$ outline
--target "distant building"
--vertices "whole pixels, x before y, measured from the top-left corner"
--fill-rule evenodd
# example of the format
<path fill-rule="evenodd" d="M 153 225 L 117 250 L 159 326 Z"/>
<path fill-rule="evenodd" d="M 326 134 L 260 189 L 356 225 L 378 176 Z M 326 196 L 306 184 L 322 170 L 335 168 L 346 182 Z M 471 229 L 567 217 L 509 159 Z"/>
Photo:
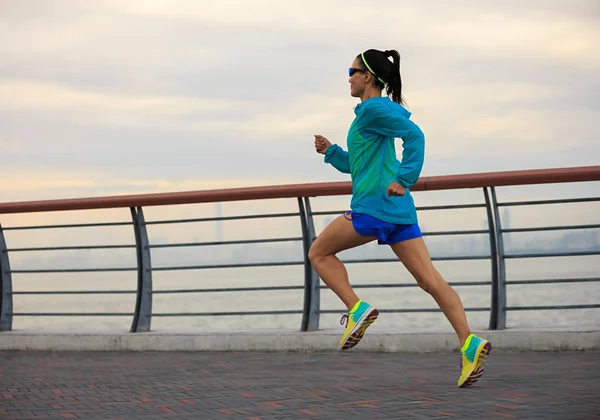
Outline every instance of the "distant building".
<path fill-rule="evenodd" d="M 501 226 L 503 230 L 506 229 L 510 229 L 511 227 L 511 221 L 509 209 L 505 207 L 503 210 L 501 218 Z M 504 244 L 507 248 L 511 246 L 512 233 L 503 233 L 503 240 Z"/>
<path fill-rule="evenodd" d="M 332 216 L 326 216 L 323 222 L 323 229 L 329 225 L 334 219 Z"/>
<path fill-rule="evenodd" d="M 223 231 L 222 229 L 223 223 L 221 220 L 217 220 L 216 223 L 216 241 L 220 241 L 219 242 L 223 240 Z M 222 203 L 216 203 L 216 216 L 214 217 L 218 218 L 222 217 L 223 213 L 222 208 Z"/>

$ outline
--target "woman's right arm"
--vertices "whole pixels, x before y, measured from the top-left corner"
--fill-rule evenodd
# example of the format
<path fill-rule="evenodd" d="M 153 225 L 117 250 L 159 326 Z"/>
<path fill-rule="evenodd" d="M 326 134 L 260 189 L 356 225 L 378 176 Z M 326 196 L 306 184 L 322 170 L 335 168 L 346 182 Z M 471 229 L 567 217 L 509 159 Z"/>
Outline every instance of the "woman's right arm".
<path fill-rule="evenodd" d="M 341 147 L 336 144 L 330 146 L 327 150 L 325 154 L 325 162 L 329 163 L 339 171 L 343 173 L 351 174 L 349 161 L 348 152 L 344 151 Z"/>
<path fill-rule="evenodd" d="M 330 164 L 343 173 L 351 173 L 350 168 L 348 153 L 339 146 L 335 144 L 331 144 L 328 139 L 320 135 L 315 135 L 315 148 L 317 152 L 325 155 L 325 162 Z"/>

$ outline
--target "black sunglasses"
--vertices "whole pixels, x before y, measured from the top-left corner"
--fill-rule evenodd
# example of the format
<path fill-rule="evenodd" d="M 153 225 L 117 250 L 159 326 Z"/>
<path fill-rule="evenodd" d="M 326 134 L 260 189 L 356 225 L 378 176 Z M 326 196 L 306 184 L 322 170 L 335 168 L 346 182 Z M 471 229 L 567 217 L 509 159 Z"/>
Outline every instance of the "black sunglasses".
<path fill-rule="evenodd" d="M 358 72 L 361 73 L 365 73 L 369 70 L 357 68 L 349 68 L 349 74 L 350 78 L 354 73 Z"/>

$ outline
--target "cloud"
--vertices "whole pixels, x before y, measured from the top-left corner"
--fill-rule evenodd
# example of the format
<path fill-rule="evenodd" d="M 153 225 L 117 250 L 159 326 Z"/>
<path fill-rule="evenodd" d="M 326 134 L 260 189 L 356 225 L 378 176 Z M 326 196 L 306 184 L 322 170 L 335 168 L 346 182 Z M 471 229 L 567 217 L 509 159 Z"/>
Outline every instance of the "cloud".
<path fill-rule="evenodd" d="M 15 194 L 20 184 L 24 195 L 51 191 L 45 182 L 56 178 L 55 193 L 84 194 L 135 189 L 159 189 L 201 180 L 248 183 L 347 179 L 322 163 L 311 148 L 312 134 L 320 133 L 343 145 L 356 101 L 348 95 L 346 68 L 358 52 L 367 48 L 397 48 L 401 53 L 404 88 L 413 119 L 426 131 L 428 153 L 424 174 L 477 171 L 479 168 L 511 169 L 517 162 L 524 167 L 591 163 L 597 150 L 599 103 L 597 74 L 600 68 L 598 10 L 585 1 L 464 1 L 460 5 L 424 0 L 423 2 L 380 1 L 369 7 L 356 0 L 323 2 L 229 1 L 55 1 L 3 2 L 0 13 L 0 163 L 6 173 L 41 176 L 40 183 L 28 177 L 33 190 L 17 182 L 3 190 Z M 511 161 L 497 158 L 519 152 Z M 60 183 L 72 176 L 76 185 Z"/>
<path fill-rule="evenodd" d="M 117 175 L 102 173 L 79 172 L 72 170 L 58 170 L 50 173 L 43 171 L 12 171 L 10 176 L 0 176 L 0 188 L 3 192 L 4 201 L 16 201 L 20 195 L 29 195 L 42 199 L 62 198 L 72 196 L 82 197 L 89 193 L 94 196 L 103 195 L 112 195 L 133 194 L 149 192 L 161 192 L 184 191 L 226 188 L 235 188 L 272 183 L 272 180 L 257 178 L 251 178 L 242 180 L 225 178 L 173 180 L 161 179 L 123 180 Z"/>
<path fill-rule="evenodd" d="M 139 111 L 150 115 L 154 114 L 165 115 L 189 114 L 194 112 L 212 110 L 234 109 L 242 105 L 233 100 L 203 99 L 198 98 L 169 96 L 158 97 L 125 95 L 88 91 L 83 91 L 48 83 L 33 83 L 17 80 L 0 81 L 0 108 L 12 110 L 26 109 L 45 110 L 69 110 L 78 109 L 101 110 L 112 110 L 116 113 Z"/>

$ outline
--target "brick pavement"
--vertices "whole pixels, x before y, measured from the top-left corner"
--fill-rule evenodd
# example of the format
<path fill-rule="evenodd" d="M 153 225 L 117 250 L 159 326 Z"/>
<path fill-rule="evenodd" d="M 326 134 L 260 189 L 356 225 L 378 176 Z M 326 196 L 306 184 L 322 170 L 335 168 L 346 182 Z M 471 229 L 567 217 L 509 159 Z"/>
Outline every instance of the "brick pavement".
<path fill-rule="evenodd" d="M 455 386 L 458 374 L 459 354 L 401 354 L 350 352 L 305 354 L 299 353 L 116 353 L 86 352 L 76 353 L 0 352 L 0 420 L 41 418 L 58 419 L 232 419 L 255 420 L 296 419 L 451 419 L 455 418 L 498 419 L 528 418 L 535 419 L 600 419 L 600 352 L 524 353 L 492 352 L 484 377 L 472 388 L 460 389 Z"/>

